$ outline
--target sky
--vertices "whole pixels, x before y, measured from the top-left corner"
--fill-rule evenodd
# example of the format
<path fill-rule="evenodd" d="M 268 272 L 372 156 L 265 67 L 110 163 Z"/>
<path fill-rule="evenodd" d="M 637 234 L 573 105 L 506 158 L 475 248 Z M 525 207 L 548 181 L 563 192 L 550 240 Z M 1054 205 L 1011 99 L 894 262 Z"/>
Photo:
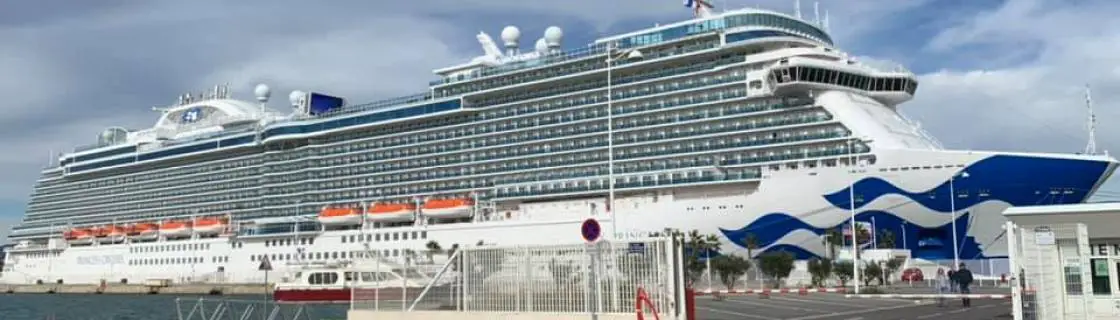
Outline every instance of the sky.
<path fill-rule="evenodd" d="M 691 13 L 679 0 L 549 1 L 536 0 L 310 1 L 134 1 L 0 0 L 0 96 L 6 97 L 0 112 L 0 236 L 20 217 L 34 181 L 53 154 L 95 142 L 97 134 L 107 127 L 146 128 L 153 124 L 159 115 L 150 108 L 169 105 L 182 93 L 197 92 L 220 83 L 230 83 L 236 97 L 251 100 L 253 86 L 263 82 L 273 87 L 274 107 L 281 110 L 290 90 L 315 90 L 346 97 L 355 103 L 423 92 L 435 69 L 461 63 L 481 54 L 475 35 L 482 30 L 497 38 L 505 25 L 517 25 L 523 32 L 522 48 L 529 48 L 549 25 L 563 27 L 565 47 L 578 47 L 600 37 L 691 18 Z M 918 122 L 948 148 L 957 149 L 1072 153 L 1082 151 L 1087 140 L 1084 84 L 1092 84 L 1098 123 L 1098 149 L 1114 149 L 1120 141 L 1120 109 L 1120 20 L 1113 17 L 1120 9 L 1120 1 L 1108 0 L 821 0 L 821 14 L 827 11 L 836 45 L 852 54 L 902 63 L 920 76 L 915 99 L 900 106 L 900 111 Z M 794 0 L 710 0 L 718 8 L 756 7 L 793 13 Z M 1101 197 L 1120 195 L 1120 184 L 1112 180 Z M 813 1 L 801 2 L 804 17 L 813 19 Z"/>

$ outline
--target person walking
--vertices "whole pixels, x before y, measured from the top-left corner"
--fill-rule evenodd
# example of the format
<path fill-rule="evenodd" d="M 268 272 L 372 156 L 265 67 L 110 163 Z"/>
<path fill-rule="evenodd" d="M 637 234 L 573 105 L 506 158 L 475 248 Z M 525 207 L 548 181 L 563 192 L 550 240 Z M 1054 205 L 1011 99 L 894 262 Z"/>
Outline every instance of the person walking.
<path fill-rule="evenodd" d="M 943 268 L 939 268 L 935 277 L 934 282 L 935 289 L 938 295 L 938 306 L 942 308 L 945 304 L 945 299 L 944 295 L 950 293 L 951 287 L 950 279 Z"/>
<path fill-rule="evenodd" d="M 970 294 L 970 286 L 973 281 L 973 274 L 967 267 L 964 263 L 961 263 L 957 271 L 954 275 L 956 278 L 956 282 L 959 286 L 961 295 L 965 295 Z M 971 299 L 966 296 L 962 297 L 962 303 L 963 307 L 971 307 Z"/>
<path fill-rule="evenodd" d="M 950 286 L 949 284 L 949 289 L 950 293 L 955 293 L 957 292 L 959 287 L 956 283 L 957 277 L 956 279 L 955 272 L 956 272 L 952 266 L 950 265 L 949 269 L 947 272 L 947 276 Z"/>

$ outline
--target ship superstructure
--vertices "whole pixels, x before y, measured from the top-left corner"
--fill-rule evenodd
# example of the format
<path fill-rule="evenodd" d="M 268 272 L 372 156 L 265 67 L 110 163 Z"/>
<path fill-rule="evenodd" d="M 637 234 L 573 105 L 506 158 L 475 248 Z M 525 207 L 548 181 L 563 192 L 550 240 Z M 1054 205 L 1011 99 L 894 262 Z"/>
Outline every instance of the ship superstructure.
<path fill-rule="evenodd" d="M 848 223 L 851 213 L 873 233 L 892 232 L 899 238 L 895 244 L 924 259 L 984 259 L 1004 256 L 999 213 L 1009 205 L 1082 202 L 1114 171 L 1117 162 L 1108 156 L 948 151 L 896 109 L 918 90 L 917 78 L 902 66 L 853 58 L 834 45 L 823 23 L 772 11 L 748 9 L 716 13 L 696 0 L 695 19 L 600 39 L 580 49 L 562 50 L 563 30 L 549 27 L 530 52 L 519 52 L 520 30 L 511 26 L 501 32 L 502 48 L 485 32 L 477 36 L 485 54 L 462 65 L 441 69 L 426 93 L 353 106 L 341 98 L 316 92 L 291 92 L 291 114 L 270 109 L 268 86 L 257 86 L 255 102 L 232 99 L 228 87 L 220 86 L 205 95 L 183 95 L 174 106 L 162 108 L 156 125 L 145 130 L 109 129 L 100 135 L 98 144 L 63 155 L 37 182 L 24 220 L 10 236 L 18 245 L 9 255 L 4 282 L 132 280 L 170 278 L 188 281 L 218 277 L 244 282 L 263 281 L 254 270 L 262 258 L 282 263 L 348 261 L 368 249 L 387 259 L 401 259 L 436 242 L 445 246 L 483 243 L 526 244 L 577 241 L 578 222 L 594 216 L 611 226 L 610 238 L 641 237 L 670 228 L 720 234 L 728 249 L 757 246 L 756 253 L 783 249 L 804 257 L 833 255 L 822 235 Z"/>

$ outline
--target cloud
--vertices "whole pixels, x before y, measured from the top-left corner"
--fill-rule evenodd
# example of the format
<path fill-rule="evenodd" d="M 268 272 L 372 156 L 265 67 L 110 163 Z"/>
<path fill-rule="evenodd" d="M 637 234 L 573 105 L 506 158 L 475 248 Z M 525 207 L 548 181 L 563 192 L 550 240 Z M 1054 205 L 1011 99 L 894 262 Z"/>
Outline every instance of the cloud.
<path fill-rule="evenodd" d="M 1120 130 L 1106 123 L 1120 120 L 1115 104 L 1120 98 L 1116 90 L 1120 85 L 1120 57 L 1110 53 L 1120 49 L 1120 24 L 1108 16 L 1120 8 L 1120 4 L 1109 1 L 1090 1 L 1072 5 L 1044 1 L 1012 0 L 997 8 L 976 14 L 972 19 L 946 29 L 932 39 L 924 49 L 934 55 L 953 56 L 952 52 L 978 46 L 987 49 L 982 51 L 993 59 L 1018 54 L 1022 50 L 1035 50 L 1034 58 L 1010 66 L 955 69 L 950 66 L 922 75 L 916 100 L 901 107 L 926 122 L 934 133 L 945 138 L 949 145 L 958 147 L 1012 150 L 1079 151 L 1086 141 L 1085 124 L 1087 117 L 1084 99 L 1084 84 L 1092 84 L 1098 120 L 1098 143 L 1102 148 L 1115 147 Z"/>
<path fill-rule="evenodd" d="M 1113 19 L 1112 13 L 1120 10 L 1120 3 L 1112 1 L 1080 1 L 1075 3 L 1037 0 L 1010 0 L 997 7 L 976 13 L 935 35 L 919 53 L 928 57 L 938 57 L 950 63 L 936 71 L 921 75 L 921 83 L 915 100 L 902 106 L 903 110 L 924 121 L 929 129 L 950 147 L 971 149 L 1081 152 L 1087 141 L 1087 112 L 1083 86 L 1091 84 L 1097 121 L 1097 150 L 1117 149 L 1120 135 L 1120 111 L 1116 107 L 1120 93 L 1120 56 L 1113 54 L 1120 49 L 1120 21 Z M 1101 197 L 1117 198 L 1118 181 L 1111 179 Z M 951 62 L 964 57 L 980 58 L 964 67 L 954 67 Z M 1015 64 L 1005 65 L 1009 57 L 1023 58 Z"/>

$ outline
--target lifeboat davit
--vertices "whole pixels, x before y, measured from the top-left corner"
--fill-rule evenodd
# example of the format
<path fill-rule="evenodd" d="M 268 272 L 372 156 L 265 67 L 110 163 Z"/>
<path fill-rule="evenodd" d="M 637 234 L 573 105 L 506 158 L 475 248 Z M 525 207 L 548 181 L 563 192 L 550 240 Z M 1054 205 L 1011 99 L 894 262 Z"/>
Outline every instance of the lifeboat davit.
<path fill-rule="evenodd" d="M 152 223 L 137 223 L 130 227 L 128 231 L 128 235 L 130 239 L 147 241 L 154 240 L 158 239 L 159 233 L 159 225 Z"/>
<path fill-rule="evenodd" d="M 100 243 L 116 243 L 121 242 L 125 239 L 127 235 L 127 231 L 125 227 L 114 225 L 110 225 L 99 229 L 97 236 Z"/>
<path fill-rule="evenodd" d="M 366 216 L 369 221 L 380 222 L 398 222 L 411 221 L 415 219 L 416 205 L 412 203 L 403 204 L 401 203 L 376 203 L 368 209 Z"/>
<path fill-rule="evenodd" d="M 159 228 L 159 234 L 167 238 L 177 238 L 190 237 L 192 228 L 190 221 L 169 221 L 161 224 Z"/>
<path fill-rule="evenodd" d="M 360 225 L 362 222 L 359 209 L 351 208 L 338 208 L 326 207 L 321 210 L 318 217 L 319 222 L 324 225 Z"/>
<path fill-rule="evenodd" d="M 426 201 L 420 213 L 427 217 L 440 219 L 453 218 L 459 218 L 470 217 L 472 213 L 473 201 L 469 199 L 455 198 L 450 199 L 431 199 Z"/>
<path fill-rule="evenodd" d="M 92 244 L 94 238 L 94 234 L 93 230 L 84 228 L 75 228 L 68 231 L 64 232 L 64 238 L 69 244 L 74 245 L 85 245 Z"/>
<path fill-rule="evenodd" d="M 201 235 L 215 235 L 220 234 L 226 230 L 228 225 L 228 220 L 223 217 L 206 217 L 202 218 L 199 218 L 194 221 L 193 228 L 193 233 Z"/>

